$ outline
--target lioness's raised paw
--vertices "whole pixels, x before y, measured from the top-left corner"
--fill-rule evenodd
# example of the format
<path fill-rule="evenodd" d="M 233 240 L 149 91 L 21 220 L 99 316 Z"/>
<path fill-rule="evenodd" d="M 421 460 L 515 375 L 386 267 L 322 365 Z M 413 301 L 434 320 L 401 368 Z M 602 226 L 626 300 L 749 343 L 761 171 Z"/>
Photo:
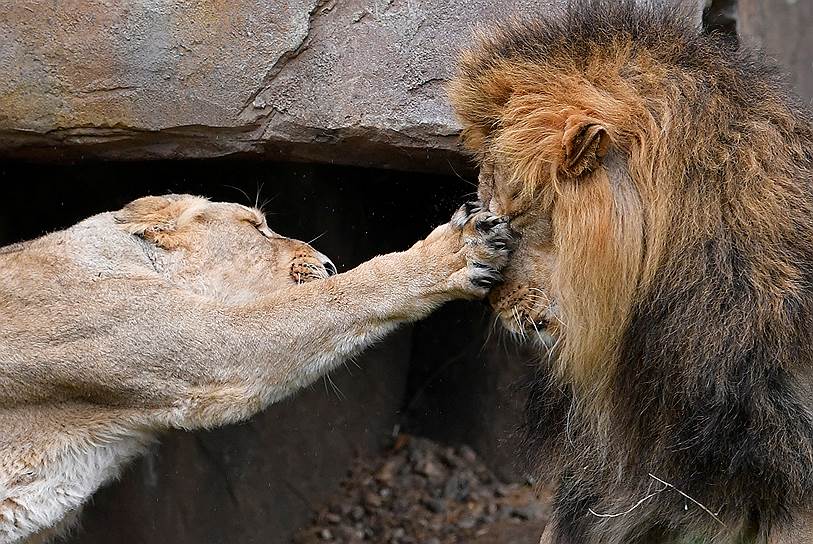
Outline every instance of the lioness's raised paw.
<path fill-rule="evenodd" d="M 474 297 L 485 296 L 488 290 L 502 281 L 501 271 L 507 264 L 513 248 L 513 238 L 507 217 L 499 216 L 487 211 L 477 202 L 471 202 L 463 205 L 452 217 L 451 224 L 461 230 L 462 250 L 467 264 L 462 272 L 468 285 L 460 285 Z"/>
<path fill-rule="evenodd" d="M 442 301 L 458 298 L 484 298 L 491 288 L 502 281 L 501 271 L 507 264 L 514 245 L 512 233 L 507 217 L 499 216 L 487 211 L 479 202 L 467 202 L 456 211 L 449 222 L 436 228 L 427 238 L 417 243 L 413 248 L 421 258 L 423 270 L 433 275 L 442 274 L 433 288 L 432 296 L 442 294 Z"/>
<path fill-rule="evenodd" d="M 464 251 L 466 258 L 468 279 L 475 288 L 487 290 L 502 281 L 501 272 L 508 262 L 513 246 L 513 240 L 507 217 L 495 215 L 485 211 L 478 211 L 472 215 L 463 226 Z"/>

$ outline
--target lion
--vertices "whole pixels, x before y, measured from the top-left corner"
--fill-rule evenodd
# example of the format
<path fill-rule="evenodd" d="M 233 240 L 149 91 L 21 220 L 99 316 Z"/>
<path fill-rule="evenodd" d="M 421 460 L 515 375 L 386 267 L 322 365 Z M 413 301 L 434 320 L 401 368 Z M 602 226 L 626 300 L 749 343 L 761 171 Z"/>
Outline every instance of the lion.
<path fill-rule="evenodd" d="M 450 100 L 463 126 L 463 140 L 480 166 L 479 196 L 492 213 L 508 216 L 520 242 L 489 302 L 511 332 L 537 344 L 541 360 L 528 398 L 525 446 L 539 475 L 549 478 L 554 491 L 553 517 L 542 538 L 542 544 L 796 544 L 813 542 L 813 141 L 810 114 L 788 90 L 777 68 L 758 51 L 715 34 L 703 34 L 678 7 L 596 0 L 531 21 L 510 21 L 482 34 L 461 57 L 458 73 L 449 86 Z"/>
<path fill-rule="evenodd" d="M 273 233 L 259 210 L 232 203 L 215 203 L 194 195 L 144 196 L 116 212 L 99 214 L 63 231 L 0 249 L 0 543 L 41 542 L 62 531 L 90 496 L 166 429 L 202 429 L 241 421 L 309 384 L 401 324 L 419 319 L 448 300 L 482 298 L 496 281 L 512 247 L 507 220 L 468 204 L 408 251 L 380 256 L 339 275 L 331 261 L 308 244 Z"/>

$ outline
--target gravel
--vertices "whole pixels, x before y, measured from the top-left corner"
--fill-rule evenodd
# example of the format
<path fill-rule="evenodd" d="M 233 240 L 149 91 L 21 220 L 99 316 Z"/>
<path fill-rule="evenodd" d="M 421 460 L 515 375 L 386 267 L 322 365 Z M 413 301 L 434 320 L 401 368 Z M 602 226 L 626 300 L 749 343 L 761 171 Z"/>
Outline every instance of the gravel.
<path fill-rule="evenodd" d="M 329 506 L 316 514 L 311 525 L 300 531 L 293 540 L 293 544 L 357 544 L 366 543 L 389 544 L 536 544 L 549 514 L 548 501 L 538 496 L 529 485 L 500 482 L 468 446 L 453 447 L 443 446 L 426 439 L 401 435 L 393 448 L 380 458 L 358 460 L 343 484 L 341 493 L 330 502 Z"/>

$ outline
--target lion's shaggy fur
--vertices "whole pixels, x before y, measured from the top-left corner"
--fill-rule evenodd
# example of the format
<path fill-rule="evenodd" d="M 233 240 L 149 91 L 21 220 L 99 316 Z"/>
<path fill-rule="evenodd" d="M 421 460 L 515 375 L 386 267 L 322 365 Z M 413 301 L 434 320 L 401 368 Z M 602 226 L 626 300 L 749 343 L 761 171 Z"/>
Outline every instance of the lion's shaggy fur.
<path fill-rule="evenodd" d="M 464 140 L 482 164 L 497 164 L 505 176 L 497 189 L 521 209 L 543 210 L 550 216 L 555 262 L 549 277 L 566 325 L 553 369 L 544 364 L 528 399 L 529 445 L 544 471 L 554 465 L 558 483 L 552 542 L 613 543 L 768 540 L 813 511 L 813 153 L 810 116 L 790 94 L 775 67 L 754 50 L 696 30 L 694 22 L 674 7 L 643 8 L 630 1 L 592 1 L 560 14 L 529 22 L 512 22 L 482 36 L 464 58 L 450 90 L 452 103 L 464 124 Z M 605 130 L 611 144 L 590 162 L 568 165 L 571 126 L 584 120 Z"/>

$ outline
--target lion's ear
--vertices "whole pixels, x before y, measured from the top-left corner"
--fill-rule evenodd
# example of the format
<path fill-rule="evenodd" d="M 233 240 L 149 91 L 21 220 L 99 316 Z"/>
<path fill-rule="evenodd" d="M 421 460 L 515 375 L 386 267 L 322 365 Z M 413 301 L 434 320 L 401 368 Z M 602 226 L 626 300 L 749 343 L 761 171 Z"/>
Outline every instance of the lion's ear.
<path fill-rule="evenodd" d="M 141 237 L 165 249 L 172 249 L 181 245 L 184 238 L 184 232 L 195 219 L 200 216 L 207 201 L 200 197 L 171 195 L 167 197 L 149 196 L 138 199 L 128 204 L 114 215 L 115 220 L 128 232 Z"/>
<path fill-rule="evenodd" d="M 609 150 L 610 138 L 606 128 L 597 120 L 583 115 L 572 115 L 566 120 L 562 141 L 562 159 L 559 166 L 559 171 L 570 177 L 577 177 L 590 172 L 600 165 Z"/>

